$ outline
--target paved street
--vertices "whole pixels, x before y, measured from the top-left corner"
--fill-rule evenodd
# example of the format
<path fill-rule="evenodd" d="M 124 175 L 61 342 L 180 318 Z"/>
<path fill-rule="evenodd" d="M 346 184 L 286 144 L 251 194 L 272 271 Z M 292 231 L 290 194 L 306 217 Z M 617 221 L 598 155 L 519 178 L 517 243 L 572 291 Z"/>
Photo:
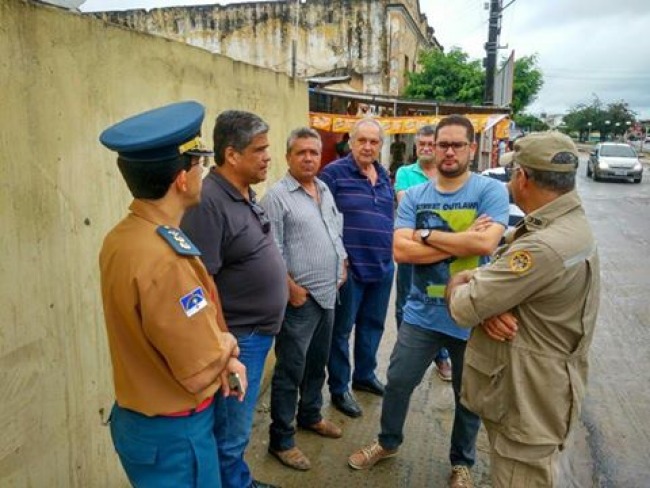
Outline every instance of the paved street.
<path fill-rule="evenodd" d="M 642 488 L 650 485 L 650 386 L 647 367 L 650 363 L 647 347 L 650 342 L 650 267 L 647 256 L 650 249 L 650 169 L 646 163 L 644 179 L 641 184 L 595 182 L 585 177 L 584 157 L 579 170 L 578 187 L 600 247 L 602 279 L 602 295 L 599 321 L 591 353 L 590 383 L 580 425 L 561 461 L 561 487 L 608 487 Z M 358 472 L 347 467 L 346 457 L 358 447 L 374 439 L 377 433 L 381 402 L 380 398 L 364 393 L 356 394 L 364 409 L 364 417 L 350 420 L 331 407 L 326 389 L 324 414 L 344 428 L 344 438 L 337 440 L 324 440 L 310 433 L 298 432 L 297 443 L 310 458 L 313 466 L 310 472 L 297 472 L 284 467 L 268 453 L 269 389 L 260 398 L 254 434 L 248 456 L 257 478 L 289 488 L 352 487 L 444 487 L 449 472 L 448 453 L 453 401 L 451 386 L 441 381 L 433 373 L 428 373 L 413 397 L 405 433 L 405 441 L 396 458 L 382 462 L 370 471 Z M 490 487 L 486 436 L 482 429 L 478 443 L 478 461 L 473 472 L 476 487 Z M 381 349 L 380 379 L 384 379 L 390 351 L 395 339 L 395 324 L 391 308 Z"/>

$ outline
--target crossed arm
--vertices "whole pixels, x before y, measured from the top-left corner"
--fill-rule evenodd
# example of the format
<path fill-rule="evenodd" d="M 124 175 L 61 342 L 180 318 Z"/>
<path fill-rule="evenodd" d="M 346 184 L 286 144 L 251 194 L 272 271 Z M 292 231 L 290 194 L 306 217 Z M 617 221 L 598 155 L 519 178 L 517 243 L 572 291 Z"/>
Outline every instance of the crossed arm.
<path fill-rule="evenodd" d="M 453 233 L 433 230 L 427 239 L 426 243 L 422 241 L 417 230 L 410 228 L 403 228 L 395 230 L 393 250 L 395 261 L 399 263 L 422 264 L 429 264 L 438 262 L 453 256 L 459 257 L 481 255 L 490 255 L 496 248 L 504 232 L 503 226 L 493 222 L 489 216 L 482 215 L 465 231 Z"/>
<path fill-rule="evenodd" d="M 499 342 L 509 341 L 513 340 L 518 330 L 518 322 L 515 316 L 511 312 L 507 311 L 497 315 L 486 319 L 479 324 L 487 335 L 492 339 Z M 445 299 L 449 307 L 451 297 L 457 287 L 466 284 L 470 282 L 475 270 L 469 270 L 460 272 L 450 278 L 445 291 Z"/>
<path fill-rule="evenodd" d="M 488 255 L 495 250 L 505 230 L 500 224 L 495 224 L 489 216 L 481 215 L 467 231 L 455 233 L 439 231 L 432 231 L 425 244 L 422 240 L 417 230 L 408 228 L 397 229 L 394 234 L 394 258 L 397 263 L 429 264 L 441 261 L 453 256 Z M 508 311 L 485 320 L 481 325 L 488 336 L 497 341 L 508 341 L 513 339 L 517 332 L 517 321 L 514 315 Z M 465 271 L 453 276 L 450 280 L 447 289 L 446 295 L 450 296 L 455 287 L 467 282 L 471 279 L 472 271 Z"/>

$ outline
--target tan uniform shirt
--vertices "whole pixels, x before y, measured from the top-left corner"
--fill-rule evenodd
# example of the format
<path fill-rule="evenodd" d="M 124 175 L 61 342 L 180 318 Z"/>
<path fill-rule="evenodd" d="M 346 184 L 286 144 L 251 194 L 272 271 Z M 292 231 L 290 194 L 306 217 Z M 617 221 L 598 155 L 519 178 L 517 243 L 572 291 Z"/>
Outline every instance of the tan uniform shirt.
<path fill-rule="evenodd" d="M 527 444 L 563 444 L 575 419 L 579 413 L 586 386 L 588 365 L 587 354 L 595 326 L 599 297 L 599 264 L 595 242 L 577 193 L 573 190 L 527 216 L 514 232 L 512 242 L 499 251 L 491 264 L 476 271 L 470 283 L 457 287 L 450 301 L 451 314 L 459 325 L 474 327 L 485 319 L 510 310 L 517 318 L 520 327 L 513 342 L 498 342 L 489 338 L 480 326 L 474 328 L 466 349 L 462 388 L 462 400 L 465 405 L 484 419 L 493 422 L 501 433 L 512 440 Z"/>
<path fill-rule="evenodd" d="M 100 265 L 103 305 L 112 361 L 117 403 L 121 406 L 149 416 L 176 412 L 193 408 L 216 391 L 220 385 L 218 380 L 196 396 L 190 393 L 178 382 L 199 372 L 223 355 L 222 335 L 226 328 L 214 283 L 198 257 L 178 254 L 170 244 L 156 232 L 157 226 L 169 224 L 171 219 L 154 206 L 136 199 L 130 207 L 131 213 L 109 232 L 104 241 L 100 256 Z M 193 307 L 188 307 L 188 297 L 196 296 Z"/>

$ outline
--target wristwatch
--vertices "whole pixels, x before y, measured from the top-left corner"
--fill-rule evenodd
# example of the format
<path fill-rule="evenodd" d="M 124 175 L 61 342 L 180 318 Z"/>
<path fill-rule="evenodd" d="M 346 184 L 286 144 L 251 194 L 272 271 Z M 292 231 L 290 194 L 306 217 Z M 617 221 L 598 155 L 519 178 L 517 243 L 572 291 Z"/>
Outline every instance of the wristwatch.
<path fill-rule="evenodd" d="M 419 232 L 420 238 L 422 243 L 427 244 L 428 244 L 427 240 L 432 232 L 431 229 L 420 229 Z"/>

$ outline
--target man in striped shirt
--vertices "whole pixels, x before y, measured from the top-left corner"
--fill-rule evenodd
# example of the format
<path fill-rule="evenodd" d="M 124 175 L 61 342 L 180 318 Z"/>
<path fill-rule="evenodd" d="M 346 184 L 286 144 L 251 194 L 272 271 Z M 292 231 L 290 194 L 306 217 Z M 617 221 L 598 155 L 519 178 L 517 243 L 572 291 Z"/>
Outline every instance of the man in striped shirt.
<path fill-rule="evenodd" d="M 384 135 L 381 125 L 373 118 L 363 118 L 356 123 L 351 133 L 349 155 L 326 166 L 320 176 L 331 190 L 338 208 L 344 217 L 343 240 L 348 255 L 349 267 L 348 279 L 340 290 L 340 301 L 336 307 L 333 335 L 328 370 L 329 376 L 328 380 L 333 405 L 348 416 L 355 417 L 362 415 L 362 411 L 349 389 L 349 383 L 352 376 L 352 388 L 383 396 L 384 386 L 375 375 L 377 350 L 382 336 L 394 272 L 392 253 L 394 211 L 393 206 L 394 194 L 388 173 L 378 161 Z M 349 340 L 355 326 L 354 373 L 350 365 Z"/>
<path fill-rule="evenodd" d="M 341 237 L 342 231 L 342 220 L 328 187 L 316 177 L 320 164 L 322 144 L 317 132 L 309 128 L 293 130 L 287 141 L 288 174 L 270 189 L 261 202 L 270 219 L 272 233 L 288 269 L 289 301 L 282 326 L 275 343 L 276 363 L 272 381 L 271 400 L 271 418 L 269 452 L 290 468 L 307 471 L 311 466 L 309 460 L 295 444 L 293 424 L 298 401 L 297 424 L 327 438 L 339 438 L 342 434 L 341 429 L 321 416 L 322 396 L 321 392 L 325 377 L 325 369 L 329 354 L 337 289 L 346 279 L 346 254 Z"/>

